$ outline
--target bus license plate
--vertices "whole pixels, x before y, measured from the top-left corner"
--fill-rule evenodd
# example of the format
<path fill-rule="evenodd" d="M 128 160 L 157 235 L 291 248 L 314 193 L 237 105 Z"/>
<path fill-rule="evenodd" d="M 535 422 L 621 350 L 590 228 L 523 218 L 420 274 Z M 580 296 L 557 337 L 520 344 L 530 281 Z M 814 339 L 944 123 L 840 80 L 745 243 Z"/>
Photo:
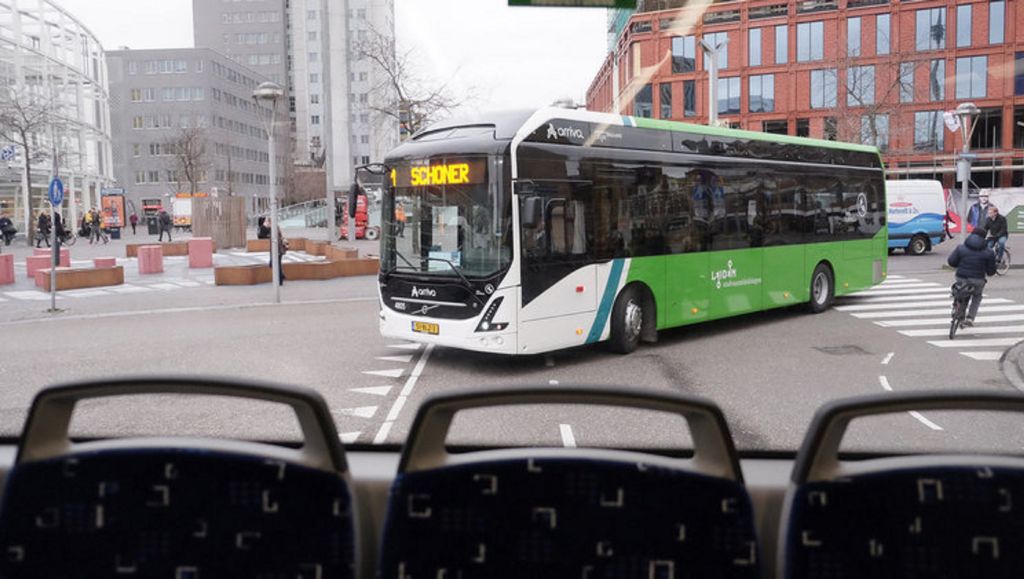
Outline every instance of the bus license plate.
<path fill-rule="evenodd" d="M 412 322 L 412 328 L 413 332 L 434 335 L 439 335 L 439 324 L 435 323 L 417 322 Z"/>

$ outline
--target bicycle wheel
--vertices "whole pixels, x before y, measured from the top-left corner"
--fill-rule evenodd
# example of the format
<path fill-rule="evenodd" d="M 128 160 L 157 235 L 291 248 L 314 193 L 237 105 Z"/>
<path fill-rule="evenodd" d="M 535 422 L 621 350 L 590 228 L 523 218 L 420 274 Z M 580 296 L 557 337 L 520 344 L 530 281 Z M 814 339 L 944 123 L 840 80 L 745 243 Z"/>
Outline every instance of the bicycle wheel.
<path fill-rule="evenodd" d="M 1002 258 L 997 264 L 997 274 L 1001 276 L 1006 274 L 1010 270 L 1011 262 L 1011 257 L 1009 251 L 1004 249 L 1003 253 Z"/>
<path fill-rule="evenodd" d="M 966 308 L 966 304 L 959 295 L 954 297 L 954 302 L 952 312 L 950 329 L 949 334 L 949 339 L 953 340 L 965 317 Z"/>

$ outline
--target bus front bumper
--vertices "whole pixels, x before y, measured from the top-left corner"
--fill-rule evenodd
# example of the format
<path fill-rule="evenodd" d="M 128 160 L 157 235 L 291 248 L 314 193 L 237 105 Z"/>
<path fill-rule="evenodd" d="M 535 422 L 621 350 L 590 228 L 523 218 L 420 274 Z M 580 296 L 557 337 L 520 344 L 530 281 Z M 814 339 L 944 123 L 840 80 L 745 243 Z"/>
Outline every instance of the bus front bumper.
<path fill-rule="evenodd" d="M 380 311 L 380 332 L 383 338 L 406 340 L 414 342 L 496 354 L 511 355 L 516 354 L 517 338 L 514 324 L 509 324 L 507 328 L 501 331 L 477 331 L 480 321 L 479 317 L 467 320 L 447 320 L 402 314 L 382 307 Z"/>

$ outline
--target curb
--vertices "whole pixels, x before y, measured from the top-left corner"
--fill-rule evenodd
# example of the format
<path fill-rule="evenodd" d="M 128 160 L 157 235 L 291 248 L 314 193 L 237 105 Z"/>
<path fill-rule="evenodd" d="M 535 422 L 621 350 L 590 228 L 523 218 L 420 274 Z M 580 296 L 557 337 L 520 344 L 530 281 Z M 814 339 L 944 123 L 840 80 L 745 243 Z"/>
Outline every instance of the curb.
<path fill-rule="evenodd" d="M 1000 370 L 1013 386 L 1020 390 L 1024 391 L 1024 340 L 1016 344 L 1005 351 L 999 362 Z"/>

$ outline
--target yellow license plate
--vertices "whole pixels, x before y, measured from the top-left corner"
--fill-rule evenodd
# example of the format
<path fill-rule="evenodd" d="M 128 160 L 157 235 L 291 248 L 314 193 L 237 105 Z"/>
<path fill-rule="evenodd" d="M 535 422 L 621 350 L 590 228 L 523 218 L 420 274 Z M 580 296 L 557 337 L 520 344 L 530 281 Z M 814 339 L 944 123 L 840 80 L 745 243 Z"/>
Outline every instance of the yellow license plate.
<path fill-rule="evenodd" d="M 413 332 L 419 333 L 423 333 L 433 335 L 439 335 L 439 324 L 434 323 L 418 322 L 412 322 L 412 328 Z"/>

